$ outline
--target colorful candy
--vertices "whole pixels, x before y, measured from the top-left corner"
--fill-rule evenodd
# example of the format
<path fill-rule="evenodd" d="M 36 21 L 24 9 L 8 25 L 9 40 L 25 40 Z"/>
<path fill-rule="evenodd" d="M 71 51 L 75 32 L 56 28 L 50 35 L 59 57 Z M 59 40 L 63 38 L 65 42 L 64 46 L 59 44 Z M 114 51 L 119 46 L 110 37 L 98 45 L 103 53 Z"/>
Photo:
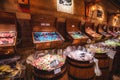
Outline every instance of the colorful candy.
<path fill-rule="evenodd" d="M 9 44 L 13 44 L 15 40 L 15 36 L 16 36 L 15 32 L 0 32 L 0 45 Z"/>
<path fill-rule="evenodd" d="M 31 64 L 38 69 L 42 70 L 46 70 L 49 71 L 54 70 L 54 69 L 62 66 L 65 62 L 66 57 L 61 55 L 54 55 L 48 54 L 42 57 L 40 57 L 32 62 Z"/>
<path fill-rule="evenodd" d="M 80 32 L 69 32 L 70 35 L 74 38 L 82 38 L 86 37 L 86 35 Z"/>
<path fill-rule="evenodd" d="M 42 42 L 51 41 L 58 40 L 62 40 L 62 39 L 58 33 L 56 32 L 34 32 L 34 40 L 37 41 Z"/>

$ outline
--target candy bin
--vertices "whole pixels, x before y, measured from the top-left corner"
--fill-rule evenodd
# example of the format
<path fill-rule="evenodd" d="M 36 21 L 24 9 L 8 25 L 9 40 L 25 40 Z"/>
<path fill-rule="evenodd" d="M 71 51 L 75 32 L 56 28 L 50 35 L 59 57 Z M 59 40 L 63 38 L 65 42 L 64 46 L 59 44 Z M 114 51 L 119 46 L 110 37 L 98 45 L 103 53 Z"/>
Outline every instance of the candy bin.
<path fill-rule="evenodd" d="M 59 80 L 57 79 L 62 80 L 67 80 L 67 74 L 66 70 L 67 72 L 66 61 L 66 57 L 65 55 L 51 54 L 39 53 L 41 54 L 34 55 L 34 54 L 29 56 L 27 59 L 27 63 L 31 64 L 33 67 L 34 80 Z"/>
<path fill-rule="evenodd" d="M 80 26 L 81 22 L 79 20 L 75 19 L 67 19 L 66 22 L 66 28 L 67 32 L 69 35 L 69 36 L 72 41 L 71 45 L 78 46 L 78 45 L 82 45 L 86 44 L 88 39 L 90 38 L 88 37 L 83 33 L 81 32 L 79 27 L 82 27 Z"/>
<path fill-rule="evenodd" d="M 55 24 L 56 18 L 54 17 L 49 16 L 45 15 L 33 15 L 32 18 L 31 22 L 32 20 L 33 31 L 32 32 L 33 42 L 35 46 L 35 49 L 38 50 L 48 49 L 61 48 L 62 44 L 63 46 L 64 39 L 57 30 L 56 31 Z"/>
<path fill-rule="evenodd" d="M 64 39 L 60 33 L 58 31 L 55 26 L 56 18 L 51 16 L 45 15 L 32 15 L 32 21 L 31 19 L 32 23 L 33 29 L 32 35 L 33 41 L 35 48 L 35 52 L 34 54 L 29 56 L 27 59 L 27 63 L 31 65 L 29 66 L 32 66 L 32 71 L 34 80 L 58 80 L 56 79 L 63 80 L 67 80 L 66 63 L 66 58 L 63 54 L 62 56 L 62 51 L 61 51 L 63 46 L 64 40 Z"/>
<path fill-rule="evenodd" d="M 0 12 L 0 60 L 3 59 L 12 57 L 15 53 L 15 49 L 17 36 L 17 31 L 16 27 L 17 29 L 16 22 L 16 18 L 14 13 Z"/>
<path fill-rule="evenodd" d="M 6 59 L 0 61 L 0 79 L 3 80 L 25 80 L 25 74 L 26 68 L 22 60 L 22 63 L 20 60 L 20 56 L 16 56 Z"/>
<path fill-rule="evenodd" d="M 108 33 L 112 35 L 112 38 L 117 38 L 118 36 L 114 31 L 113 27 L 114 29 L 114 26 L 109 26 L 108 31 Z"/>
<path fill-rule="evenodd" d="M 101 34 L 102 35 L 102 39 L 104 39 L 102 41 L 106 40 L 111 38 L 112 36 L 108 33 L 107 32 L 107 28 L 108 26 L 104 24 L 98 24 L 97 29 L 97 33 Z"/>
<path fill-rule="evenodd" d="M 96 79 L 99 80 L 108 80 L 109 72 L 110 59 L 107 53 L 108 53 L 106 49 L 105 51 L 105 47 L 100 47 L 99 44 L 96 43 L 96 44 L 89 46 L 91 47 L 87 49 L 90 49 L 88 50 L 94 53 L 94 56 L 97 60 L 98 58 L 98 65 L 102 73 L 102 75 L 100 76 L 96 76 Z"/>
<path fill-rule="evenodd" d="M 68 55 L 67 56 L 67 62 L 68 72 L 69 80 L 95 80 L 95 76 L 94 67 L 95 63 L 94 62 L 94 57 L 92 53 L 88 52 L 85 50 L 83 49 L 82 51 L 78 46 L 78 49 L 72 49 L 74 47 L 71 47 L 71 49 L 68 47 L 64 50 L 64 54 Z"/>
<path fill-rule="evenodd" d="M 26 67 L 20 63 L 17 62 L 22 58 L 17 54 L 16 53 L 16 48 L 17 32 L 16 16 L 16 14 L 8 12 L 1 12 L 0 10 L 0 80 L 20 80 L 20 79 L 24 80 L 25 71 Z"/>
<path fill-rule="evenodd" d="M 84 25 L 84 30 L 86 31 L 84 31 L 87 36 L 90 37 L 90 38 L 92 42 L 91 43 L 97 42 L 101 40 L 102 36 L 100 34 L 96 33 L 97 32 L 93 30 L 94 24 L 95 23 L 86 22 Z"/>

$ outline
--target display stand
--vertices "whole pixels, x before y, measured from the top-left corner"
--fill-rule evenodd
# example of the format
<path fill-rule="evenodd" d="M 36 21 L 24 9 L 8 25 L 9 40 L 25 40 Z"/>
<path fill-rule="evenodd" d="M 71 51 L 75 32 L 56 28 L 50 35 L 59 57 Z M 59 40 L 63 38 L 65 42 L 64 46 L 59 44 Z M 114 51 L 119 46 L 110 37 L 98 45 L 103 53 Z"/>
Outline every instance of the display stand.
<path fill-rule="evenodd" d="M 115 33 L 114 32 L 114 26 L 109 26 L 108 30 L 109 28 L 108 33 L 112 35 L 112 38 L 117 38 L 119 36 Z"/>
<path fill-rule="evenodd" d="M 66 28 L 67 32 L 70 36 L 72 40 L 72 45 L 82 45 L 86 43 L 89 38 L 84 34 L 81 32 L 79 28 L 80 22 L 79 20 L 71 19 L 67 19 L 66 24 Z"/>
<path fill-rule="evenodd" d="M 100 41 L 102 36 L 94 31 L 93 29 L 94 25 L 94 23 L 86 22 L 84 26 L 84 29 L 87 36 L 89 36 L 93 43 L 94 42 Z"/>
<path fill-rule="evenodd" d="M 17 36 L 16 22 L 16 19 L 15 14 L 11 13 L 4 12 L 0 12 L 0 59 L 2 59 L 6 57 L 11 57 L 9 56 L 15 53 L 16 40 Z"/>
<path fill-rule="evenodd" d="M 50 16 L 44 15 L 33 15 L 32 18 L 32 23 L 33 31 L 32 32 L 33 42 L 35 46 L 35 49 L 38 50 L 48 49 L 55 48 L 59 48 L 63 45 L 64 39 L 59 33 L 56 29 L 55 26 L 55 22 L 56 18 Z"/>
<path fill-rule="evenodd" d="M 24 80 L 25 71 L 26 67 L 21 63 L 23 62 L 20 62 L 21 57 L 19 55 L 15 54 L 16 52 L 15 48 L 16 48 L 17 32 L 16 17 L 17 16 L 13 13 L 4 12 L 0 12 L 0 80 L 7 80 L 5 79 L 12 80 L 16 80 L 20 79 Z M 12 73 L 17 72 L 14 74 Z M 19 70 L 18 68 L 19 66 Z"/>
<path fill-rule="evenodd" d="M 108 25 L 102 24 L 98 24 L 97 29 L 97 33 L 101 34 L 102 35 L 102 39 L 105 40 L 109 39 L 110 37 L 111 39 L 111 35 L 106 32 L 107 26 Z"/>

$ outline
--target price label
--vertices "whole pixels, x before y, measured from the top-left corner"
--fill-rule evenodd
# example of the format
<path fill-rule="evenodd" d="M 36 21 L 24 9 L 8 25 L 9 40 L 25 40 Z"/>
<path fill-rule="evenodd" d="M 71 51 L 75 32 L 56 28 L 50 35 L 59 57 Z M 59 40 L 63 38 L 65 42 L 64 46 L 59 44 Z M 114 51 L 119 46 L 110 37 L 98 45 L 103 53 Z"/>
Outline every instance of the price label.
<path fill-rule="evenodd" d="M 50 23 L 46 23 L 46 26 L 50 26 Z"/>
<path fill-rule="evenodd" d="M 54 60 L 50 63 L 50 67 L 53 67 L 51 68 L 56 67 L 59 65 L 59 61 L 58 60 Z"/>
<path fill-rule="evenodd" d="M 54 70 L 54 74 L 60 73 L 61 72 L 61 68 L 56 69 Z"/>
<path fill-rule="evenodd" d="M 42 23 L 39 25 L 44 26 L 45 26 L 45 23 Z"/>

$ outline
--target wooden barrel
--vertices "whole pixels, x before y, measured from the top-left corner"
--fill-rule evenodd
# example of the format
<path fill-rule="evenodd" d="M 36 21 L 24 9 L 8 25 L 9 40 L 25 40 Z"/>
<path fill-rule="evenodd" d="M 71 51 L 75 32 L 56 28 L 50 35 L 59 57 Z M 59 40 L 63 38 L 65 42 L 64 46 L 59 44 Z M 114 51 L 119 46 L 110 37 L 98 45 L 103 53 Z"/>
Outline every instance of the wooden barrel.
<path fill-rule="evenodd" d="M 67 70 L 66 65 L 65 63 L 63 66 L 54 70 L 50 71 L 40 70 L 36 68 L 35 67 L 33 72 L 34 74 L 34 80 L 59 80 L 57 79 L 62 80 L 68 80 L 67 72 L 65 71 L 67 71 L 66 68 Z"/>
<path fill-rule="evenodd" d="M 116 53 L 113 60 L 112 71 L 111 70 L 112 74 L 113 75 L 119 76 L 120 74 L 120 46 L 117 46 L 116 49 Z"/>
<path fill-rule="evenodd" d="M 94 62 L 92 61 L 93 62 L 87 61 L 79 61 L 72 59 L 68 57 L 67 58 L 68 68 L 68 72 L 69 80 L 94 80 L 95 76 L 94 69 Z"/>
<path fill-rule="evenodd" d="M 106 69 L 107 68 L 108 70 L 109 66 L 109 60 L 110 60 L 106 53 L 96 53 L 95 55 L 95 59 L 96 57 L 99 61 L 98 64 L 101 70 L 102 69 Z"/>
<path fill-rule="evenodd" d="M 95 78 L 98 80 L 108 80 L 109 72 L 109 67 L 110 59 L 107 55 L 106 53 L 96 53 L 95 55 L 95 59 L 96 57 L 99 61 L 98 62 L 99 67 L 102 72 L 102 75 L 98 77 Z"/>

